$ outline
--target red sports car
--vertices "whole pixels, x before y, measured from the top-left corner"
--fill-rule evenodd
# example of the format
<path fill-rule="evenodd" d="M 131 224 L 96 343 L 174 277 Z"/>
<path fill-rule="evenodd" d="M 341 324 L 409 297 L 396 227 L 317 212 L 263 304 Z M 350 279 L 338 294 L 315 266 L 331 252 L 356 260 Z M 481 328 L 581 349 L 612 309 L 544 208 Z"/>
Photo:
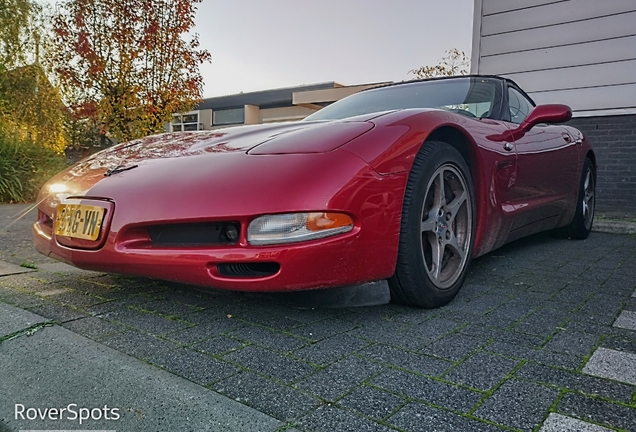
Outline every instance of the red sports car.
<path fill-rule="evenodd" d="M 49 181 L 40 192 L 38 221 L 34 224 L 35 246 L 41 253 L 84 269 L 131 274 L 232 290 L 283 291 L 349 285 L 388 278 L 394 300 L 415 306 L 436 307 L 451 301 L 461 287 L 471 260 L 519 237 L 558 228 L 573 238 L 587 238 L 593 223 L 596 167 L 594 150 L 579 130 L 558 124 L 571 118 L 571 109 L 564 105 L 536 105 L 513 81 L 495 76 L 467 76 L 406 82 L 363 91 L 335 103 L 298 122 L 247 126 L 208 131 L 161 134 L 117 145 L 75 164 Z"/>

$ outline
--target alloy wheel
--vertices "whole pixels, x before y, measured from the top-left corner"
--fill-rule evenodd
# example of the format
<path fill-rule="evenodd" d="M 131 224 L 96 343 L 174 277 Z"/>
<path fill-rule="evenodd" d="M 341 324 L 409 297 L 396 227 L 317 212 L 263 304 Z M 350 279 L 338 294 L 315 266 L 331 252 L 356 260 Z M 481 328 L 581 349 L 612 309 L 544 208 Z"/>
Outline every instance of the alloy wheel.
<path fill-rule="evenodd" d="M 458 169 L 452 164 L 444 164 L 437 169 L 429 181 L 422 209 L 421 236 L 422 255 L 427 273 L 432 282 L 440 289 L 445 289 L 451 287 L 461 275 L 468 259 L 468 253 L 472 239 L 472 201 L 466 180 Z"/>

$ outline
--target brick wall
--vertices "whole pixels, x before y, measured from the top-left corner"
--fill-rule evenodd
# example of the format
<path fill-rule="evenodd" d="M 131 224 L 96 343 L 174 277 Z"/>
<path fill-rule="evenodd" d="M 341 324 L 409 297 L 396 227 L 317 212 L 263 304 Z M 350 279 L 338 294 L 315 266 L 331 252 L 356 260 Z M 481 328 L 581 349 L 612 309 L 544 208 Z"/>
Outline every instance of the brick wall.
<path fill-rule="evenodd" d="M 636 216 L 636 115 L 620 115 L 614 116 L 574 118 L 567 124 L 581 130 L 592 143 L 597 156 L 598 174 L 596 204 L 598 212 L 607 214 L 609 216 Z"/>

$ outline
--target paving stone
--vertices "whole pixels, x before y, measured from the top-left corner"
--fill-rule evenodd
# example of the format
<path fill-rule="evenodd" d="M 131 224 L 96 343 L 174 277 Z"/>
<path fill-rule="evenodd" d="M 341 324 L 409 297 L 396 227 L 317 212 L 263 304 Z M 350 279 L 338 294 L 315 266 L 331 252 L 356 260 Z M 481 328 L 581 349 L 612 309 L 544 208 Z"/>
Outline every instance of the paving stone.
<path fill-rule="evenodd" d="M 397 315 L 393 316 L 392 320 L 405 323 L 414 325 L 422 322 L 440 314 L 438 310 L 434 309 L 412 308 L 402 308 Z M 462 292 L 466 287 L 465 285 L 462 289 Z"/>
<path fill-rule="evenodd" d="M 622 351 L 631 353 L 636 354 L 636 339 L 630 339 L 623 337 L 616 336 L 612 337 L 609 337 L 603 340 L 600 347 L 606 348 L 617 351 Z M 636 337 L 636 333 L 634 336 Z"/>
<path fill-rule="evenodd" d="M 520 377 L 533 381 L 550 384 L 567 389 L 580 391 L 587 394 L 596 395 L 630 404 L 635 388 L 631 386 L 582 374 L 547 367 L 530 363 L 526 363 L 521 369 L 516 372 L 516 376 Z"/>
<path fill-rule="evenodd" d="M 466 312 L 477 315 L 482 315 L 491 310 L 501 305 L 506 301 L 505 297 L 489 294 L 483 294 L 473 298 L 466 298 L 458 295 L 446 308 L 461 312 Z M 464 292 L 465 287 L 462 287 L 460 293 Z"/>
<path fill-rule="evenodd" d="M 85 317 L 87 316 L 83 313 L 65 306 L 58 305 L 54 304 L 46 304 L 29 310 L 34 313 L 55 321 L 61 323 L 63 323 Z"/>
<path fill-rule="evenodd" d="M 441 339 L 426 347 L 423 351 L 423 353 L 455 361 L 459 361 L 469 355 L 470 353 L 486 344 L 487 340 L 483 338 L 479 338 L 462 334 L 463 333 L 453 333 Z"/>
<path fill-rule="evenodd" d="M 102 298 L 81 292 L 66 290 L 65 292 L 49 297 L 48 299 L 55 302 L 75 308 L 84 309 L 84 310 L 92 306 L 103 303 L 109 299 Z M 43 295 L 41 291 L 39 295 Z"/>
<path fill-rule="evenodd" d="M 154 356 L 149 359 L 152 363 L 188 379 L 201 385 L 207 385 L 237 373 L 241 370 L 234 366 L 198 352 L 185 348 L 175 350 L 159 354 Z"/>
<path fill-rule="evenodd" d="M 540 309 L 525 319 L 515 326 L 515 330 L 521 332 L 534 334 L 546 337 L 553 334 L 558 329 L 565 325 L 568 319 L 567 314 L 562 311 L 550 309 Z"/>
<path fill-rule="evenodd" d="M 489 390 L 504 379 L 513 369 L 519 362 L 499 356 L 481 352 L 477 352 L 454 369 L 444 375 L 444 379 L 474 388 L 485 391 Z"/>
<path fill-rule="evenodd" d="M 545 339 L 545 337 L 530 334 L 520 333 L 513 330 L 503 330 L 471 324 L 460 330 L 461 333 L 477 337 L 481 337 L 485 339 L 494 339 L 495 341 L 509 344 L 522 345 L 528 347 L 539 347 Z"/>
<path fill-rule="evenodd" d="M 344 432 L 388 432 L 393 430 L 383 425 L 376 423 L 369 419 L 357 416 L 351 413 L 333 406 L 321 406 L 312 413 L 298 421 L 301 429 L 306 431 L 319 432 L 331 432 L 335 431 Z"/>
<path fill-rule="evenodd" d="M 634 273 L 627 273 L 623 275 L 614 273 L 608 279 L 603 285 L 605 287 L 617 288 L 626 291 L 633 291 L 636 286 L 636 283 L 633 277 Z M 627 269 L 626 265 L 621 266 L 621 271 L 623 268 Z"/>
<path fill-rule="evenodd" d="M 296 381 L 316 370 L 309 365 L 252 345 L 226 355 L 224 359 L 241 365 L 245 367 L 288 383 Z"/>
<path fill-rule="evenodd" d="M 580 312 L 572 313 L 570 316 L 572 320 L 585 322 L 605 326 L 610 326 L 614 321 L 614 314 L 601 314 L 590 312 L 586 312 L 582 311 Z"/>
<path fill-rule="evenodd" d="M 152 298 L 146 295 L 136 295 L 102 303 L 88 308 L 87 312 L 93 316 L 108 315 L 108 313 L 116 311 L 122 311 L 126 309 L 130 306 L 135 306 L 142 307 L 146 303 L 152 300 Z"/>
<path fill-rule="evenodd" d="M 546 349 L 552 351 L 561 352 L 572 355 L 585 356 L 589 355 L 597 344 L 599 339 L 597 336 L 593 335 L 565 330 L 561 330 L 543 347 Z"/>
<path fill-rule="evenodd" d="M 227 309 L 234 318 L 242 320 L 263 326 L 281 330 L 288 330 L 306 324 L 292 318 L 288 308 L 274 305 L 261 303 L 258 308 L 253 306 L 248 307 L 244 304 L 236 307 L 236 311 L 232 312 L 232 308 Z"/>
<path fill-rule="evenodd" d="M 548 417 L 539 430 L 539 432 L 611 432 L 611 430 L 597 425 L 569 417 L 556 413 L 550 413 Z"/>
<path fill-rule="evenodd" d="M 246 346 L 246 343 L 230 338 L 222 336 L 218 336 L 204 341 L 191 346 L 192 349 L 213 355 L 219 355 L 235 351 Z"/>
<path fill-rule="evenodd" d="M 336 318 L 325 321 L 311 323 L 302 327 L 298 327 L 290 330 L 289 332 L 309 340 L 318 341 L 356 328 L 356 325 L 350 322 Z"/>
<path fill-rule="evenodd" d="M 575 283 L 572 283 L 564 288 L 551 298 L 552 301 L 558 304 L 564 304 L 581 305 L 596 292 L 597 288 L 585 288 Z"/>
<path fill-rule="evenodd" d="M 541 349 L 533 349 L 522 346 L 498 342 L 494 342 L 483 349 L 493 352 L 516 358 L 532 360 L 538 363 L 554 366 L 570 369 L 577 369 L 582 362 L 583 358 L 575 355 L 553 352 Z"/>
<path fill-rule="evenodd" d="M 444 383 L 397 370 L 388 370 L 370 382 L 374 385 L 396 393 L 422 400 L 457 411 L 463 412 L 467 412 L 481 399 L 482 394 Z"/>
<path fill-rule="evenodd" d="M 383 367 L 367 360 L 354 357 L 348 357 L 325 368 L 299 382 L 297 386 L 308 392 L 327 400 L 334 401 L 360 384 L 364 381 L 383 370 Z"/>
<path fill-rule="evenodd" d="M 524 431 L 532 431 L 543 419 L 548 410 L 559 394 L 559 390 L 532 383 L 511 379 L 505 383 L 475 411 L 474 415 L 496 423 L 520 429 Z"/>
<path fill-rule="evenodd" d="M 361 386 L 338 401 L 338 404 L 366 415 L 378 419 L 383 419 L 405 403 L 405 399 L 396 395 L 386 392 L 376 388 L 365 386 Z"/>
<path fill-rule="evenodd" d="M 632 330 L 636 330 L 636 312 L 632 311 L 623 310 L 618 317 L 614 323 L 613 326 L 627 329 Z"/>
<path fill-rule="evenodd" d="M 457 432 L 461 431 L 482 432 L 502 432 L 504 429 L 476 420 L 467 418 L 436 408 L 415 402 L 411 402 L 394 415 L 388 419 L 389 423 L 403 430 L 417 432 Z"/>
<path fill-rule="evenodd" d="M 391 324 L 392 327 L 384 325 L 379 328 L 375 326 L 367 326 L 355 329 L 347 333 L 351 336 L 360 338 L 377 343 L 382 343 L 396 347 L 414 351 L 417 351 L 425 346 L 428 342 L 409 334 L 404 331 L 408 327 L 403 323 L 396 323 Z"/>
<path fill-rule="evenodd" d="M 250 325 L 230 333 L 229 335 L 235 338 L 250 342 L 283 353 L 298 349 L 310 343 L 305 340 L 257 326 Z"/>
<path fill-rule="evenodd" d="M 232 331 L 248 325 L 240 321 L 232 319 L 223 318 L 217 320 L 211 321 L 206 324 L 202 324 L 182 330 L 167 334 L 165 337 L 181 344 L 188 345 L 223 334 L 227 334 Z"/>
<path fill-rule="evenodd" d="M 322 402 L 305 394 L 249 372 L 242 373 L 232 376 L 217 383 L 213 386 L 214 390 L 231 398 L 245 404 L 280 420 L 287 421 L 292 421 L 322 404 Z"/>
<path fill-rule="evenodd" d="M 16 290 L 0 286 L 0 301 L 20 308 L 27 309 L 44 306 L 47 303 L 42 299 L 33 295 L 25 294 Z"/>
<path fill-rule="evenodd" d="M 159 353 L 171 350 L 178 348 L 178 346 L 166 340 L 157 338 L 157 337 L 135 331 L 127 331 L 100 340 L 101 343 L 117 350 L 138 358 L 148 358 Z"/>
<path fill-rule="evenodd" d="M 327 365 L 345 356 L 358 351 L 369 345 L 371 342 L 354 337 L 347 334 L 339 334 L 306 347 L 294 352 L 294 356 L 319 365 Z"/>
<path fill-rule="evenodd" d="M 27 268 L 16 265 L 0 260 L 0 276 L 4 276 L 18 274 L 27 273 L 37 271 L 34 269 Z"/>
<path fill-rule="evenodd" d="M 549 294 L 553 294 L 558 292 L 567 286 L 568 282 L 568 279 L 565 279 L 549 277 L 536 282 L 531 285 L 530 290 L 534 292 L 539 292 Z"/>
<path fill-rule="evenodd" d="M 585 366 L 582 372 L 592 375 L 604 378 L 608 378 L 634 385 L 636 385 L 636 354 L 612 350 L 604 348 L 598 348 L 594 353 Z"/>
<path fill-rule="evenodd" d="M 87 317 L 64 323 L 62 326 L 74 332 L 92 339 L 96 339 L 126 330 L 125 326 L 94 317 Z"/>
<path fill-rule="evenodd" d="M 483 317 L 478 323 L 487 326 L 501 328 L 507 328 L 513 325 L 513 324 L 527 315 L 536 307 L 522 302 L 513 300 L 498 307 Z"/>
<path fill-rule="evenodd" d="M 381 344 L 377 344 L 362 351 L 360 355 L 389 365 L 413 371 L 422 374 L 432 376 L 438 376 L 453 365 L 447 361 L 386 346 Z"/>
<path fill-rule="evenodd" d="M 597 293 L 585 303 L 585 304 L 580 310 L 581 312 L 602 315 L 609 315 L 613 317 L 621 310 L 623 303 L 625 299 L 621 297 L 613 297 L 607 296 L 607 293 Z"/>
<path fill-rule="evenodd" d="M 143 305 L 143 308 L 163 315 L 179 317 L 185 319 L 186 316 L 200 310 L 200 306 L 190 304 L 186 304 L 172 300 L 155 300 Z"/>
<path fill-rule="evenodd" d="M 566 393 L 557 406 L 556 411 L 571 416 L 576 417 L 604 425 L 612 427 L 620 428 L 631 431 L 636 430 L 636 409 L 588 397 L 574 393 Z"/>
<path fill-rule="evenodd" d="M 457 322 L 448 320 L 447 319 L 435 317 L 430 320 L 421 323 L 411 328 L 408 332 L 409 335 L 416 337 L 422 340 L 427 344 L 429 344 L 438 339 L 454 331 L 460 327 Z"/>
<path fill-rule="evenodd" d="M 190 325 L 179 321 L 167 319 L 155 314 L 137 311 L 132 309 L 125 309 L 109 313 L 109 314 L 103 317 L 109 320 L 118 322 L 151 334 L 157 335 L 161 335 L 165 334 L 189 327 Z"/>

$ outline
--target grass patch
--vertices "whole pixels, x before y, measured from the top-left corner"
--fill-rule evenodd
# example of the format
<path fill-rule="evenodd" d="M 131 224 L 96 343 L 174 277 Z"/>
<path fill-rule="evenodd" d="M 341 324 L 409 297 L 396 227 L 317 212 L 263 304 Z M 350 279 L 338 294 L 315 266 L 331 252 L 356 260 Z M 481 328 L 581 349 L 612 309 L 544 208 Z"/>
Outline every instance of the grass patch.
<path fill-rule="evenodd" d="M 37 270 L 38 268 L 35 264 L 28 262 L 24 262 L 20 264 L 20 267 Z"/>

